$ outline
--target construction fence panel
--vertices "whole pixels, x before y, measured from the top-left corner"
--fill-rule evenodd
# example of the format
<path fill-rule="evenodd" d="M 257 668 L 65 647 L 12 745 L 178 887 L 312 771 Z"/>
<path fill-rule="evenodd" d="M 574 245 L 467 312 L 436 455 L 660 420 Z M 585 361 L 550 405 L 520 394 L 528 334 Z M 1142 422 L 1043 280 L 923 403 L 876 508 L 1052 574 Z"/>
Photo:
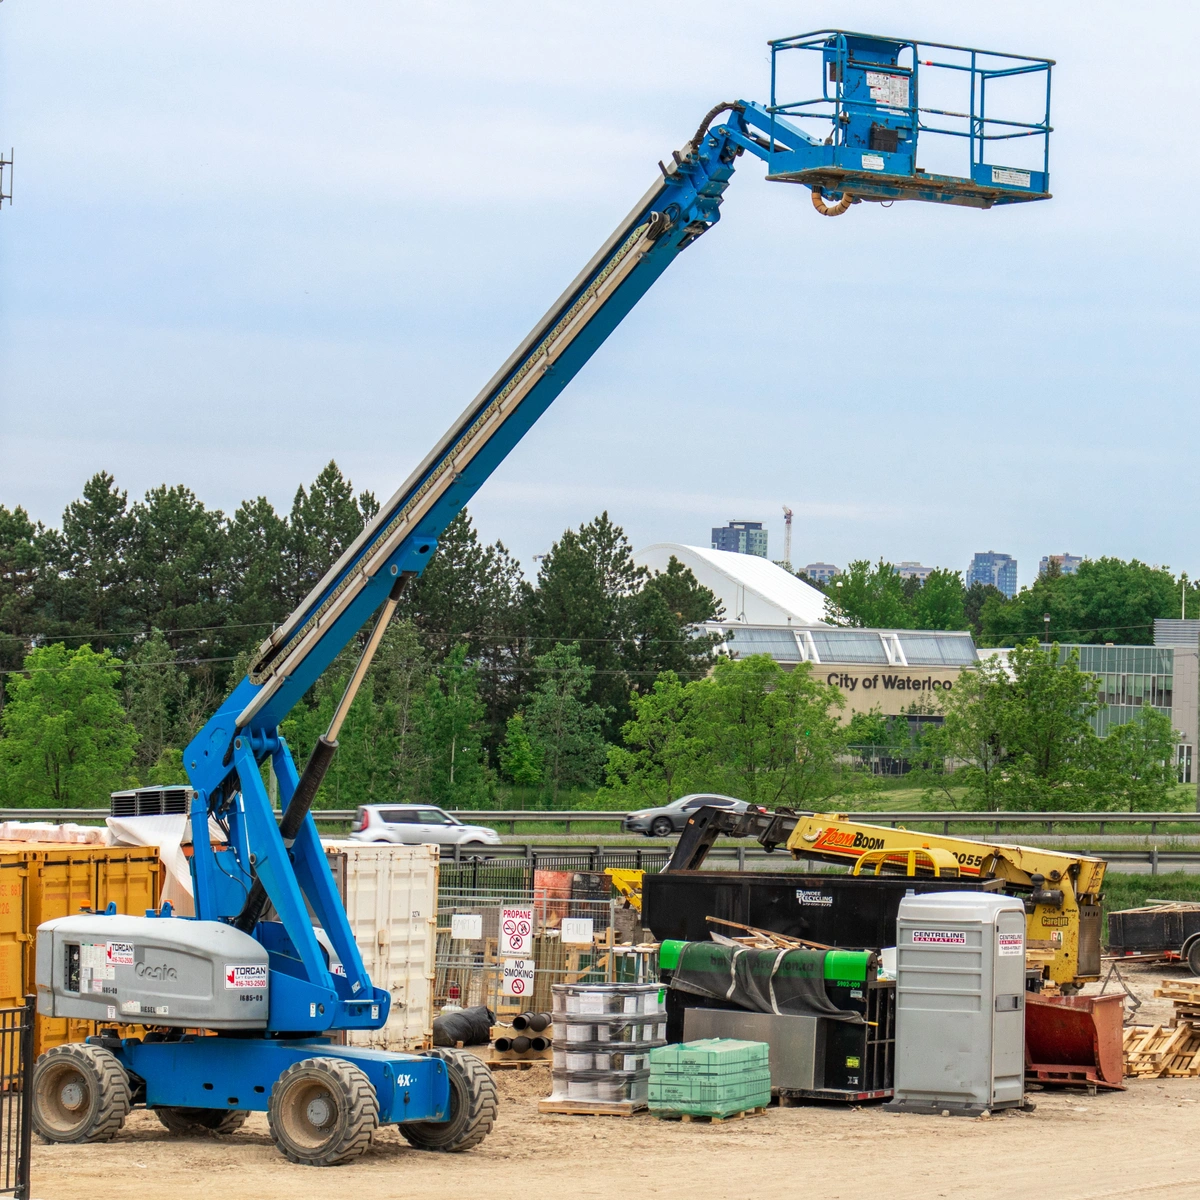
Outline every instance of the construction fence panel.
<path fill-rule="evenodd" d="M 533 896 L 525 888 L 472 890 L 441 887 L 437 912 L 435 1003 L 488 1006 L 501 1021 L 520 1012 L 550 1012 L 554 983 L 643 982 L 651 956 L 636 950 L 631 934 L 640 929 L 640 920 L 618 899 L 608 896 L 579 897 L 563 894 L 552 879 Z"/>

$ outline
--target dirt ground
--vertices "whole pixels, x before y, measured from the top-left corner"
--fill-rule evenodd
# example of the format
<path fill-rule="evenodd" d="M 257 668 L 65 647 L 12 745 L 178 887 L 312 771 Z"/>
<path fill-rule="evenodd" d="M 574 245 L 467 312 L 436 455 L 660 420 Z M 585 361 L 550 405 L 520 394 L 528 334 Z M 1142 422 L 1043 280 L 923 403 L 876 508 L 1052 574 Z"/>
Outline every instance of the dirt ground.
<path fill-rule="evenodd" d="M 1200 1079 L 1130 1080 L 1126 1091 L 1088 1096 L 1082 1089 L 1034 1092 L 1036 1111 L 977 1120 L 887 1114 L 877 1107 L 818 1106 L 770 1110 L 761 1116 L 720 1124 L 683 1124 L 652 1119 L 538 1115 L 535 1104 L 549 1089 L 549 1072 L 540 1069 L 497 1072 L 502 1114 L 492 1136 L 467 1155 L 447 1156 L 411 1150 L 394 1128 L 383 1130 L 368 1155 L 347 1166 L 323 1170 L 294 1166 L 281 1157 L 269 1141 L 265 1116 L 256 1113 L 235 1136 L 182 1139 L 169 1136 L 151 1113 L 136 1112 L 115 1142 L 94 1146 L 36 1146 L 33 1163 L 33 1196 L 45 1200 L 100 1196 L 106 1200 L 250 1196 L 258 1200 L 301 1200 L 338 1190 L 355 1200 L 382 1200 L 404 1195 L 486 1196 L 491 1200 L 626 1200 L 631 1196 L 715 1200 L 792 1200 L 801 1193 L 816 1200 L 859 1200 L 876 1192 L 894 1200 L 971 1194 L 1021 1196 L 1052 1194 L 1056 1200 L 1105 1200 L 1109 1197 L 1200 1198 Z M 1137 1022 L 1156 1023 L 1170 1017 L 1170 1004 L 1150 996 L 1159 979 L 1184 974 L 1159 968 L 1128 971 L 1131 988 L 1147 998 Z"/>

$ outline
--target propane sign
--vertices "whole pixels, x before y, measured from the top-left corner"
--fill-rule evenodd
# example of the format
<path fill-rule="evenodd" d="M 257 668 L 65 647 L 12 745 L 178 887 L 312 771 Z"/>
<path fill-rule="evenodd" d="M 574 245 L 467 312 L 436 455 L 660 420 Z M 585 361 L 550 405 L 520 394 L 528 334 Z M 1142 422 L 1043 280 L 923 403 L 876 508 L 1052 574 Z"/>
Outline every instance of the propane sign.
<path fill-rule="evenodd" d="M 511 907 L 505 906 L 501 908 L 500 921 L 499 954 L 503 957 L 523 957 L 529 953 L 532 947 L 534 919 L 534 911 L 532 907 Z"/>
<path fill-rule="evenodd" d="M 532 959 L 507 959 L 503 965 L 502 994 L 520 998 L 528 997 L 533 993 L 535 963 Z"/>

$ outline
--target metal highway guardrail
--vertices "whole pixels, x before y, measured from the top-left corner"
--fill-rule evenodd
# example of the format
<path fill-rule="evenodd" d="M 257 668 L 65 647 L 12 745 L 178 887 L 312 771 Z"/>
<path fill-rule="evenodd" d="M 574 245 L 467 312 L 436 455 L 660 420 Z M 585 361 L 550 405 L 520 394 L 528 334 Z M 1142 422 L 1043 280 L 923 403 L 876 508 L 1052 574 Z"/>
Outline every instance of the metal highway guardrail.
<path fill-rule="evenodd" d="M 1194 825 L 1200 833 L 1200 812 L 1017 812 L 907 811 L 903 812 L 851 812 L 850 819 L 860 822 L 894 827 L 908 824 L 941 825 L 943 834 L 949 834 L 952 827 L 991 826 L 994 836 L 1002 833 L 1002 825 L 1042 826 L 1046 833 L 1053 833 L 1056 826 L 1098 826 L 1102 835 L 1110 825 L 1126 830 L 1133 825 L 1147 825 L 1152 836 L 1161 824 Z M 573 810 L 557 811 L 535 810 L 447 810 L 458 819 L 472 823 L 506 826 L 515 834 L 517 824 L 559 824 L 568 833 L 572 823 L 609 823 L 619 828 L 628 813 L 611 810 Z M 109 809 L 37 808 L 0 808 L 0 820 L 101 821 L 109 815 Z M 313 810 L 312 814 L 317 823 L 348 823 L 354 819 L 355 809 Z"/>

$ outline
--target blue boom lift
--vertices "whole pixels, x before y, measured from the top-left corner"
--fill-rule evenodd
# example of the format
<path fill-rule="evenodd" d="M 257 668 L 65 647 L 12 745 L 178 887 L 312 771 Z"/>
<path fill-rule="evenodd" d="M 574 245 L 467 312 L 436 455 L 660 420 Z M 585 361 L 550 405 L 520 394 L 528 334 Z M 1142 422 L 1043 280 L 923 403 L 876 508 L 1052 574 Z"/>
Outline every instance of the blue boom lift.
<path fill-rule="evenodd" d="M 768 180 L 807 185 L 818 212 L 837 216 L 861 201 L 915 200 L 983 208 L 1047 198 L 1051 61 L 832 30 L 773 41 L 771 103 L 742 100 L 715 106 L 641 200 L 453 426 L 300 606 L 259 648 L 245 677 L 188 747 L 196 918 L 86 913 L 49 922 L 37 931 L 38 1010 L 46 1015 L 94 1018 L 110 1027 L 96 1038 L 46 1051 L 35 1069 L 34 1127 L 49 1140 L 84 1142 L 112 1137 L 136 1100 L 155 1110 L 169 1130 L 234 1129 L 251 1110 L 266 1110 L 275 1144 L 293 1161 L 329 1166 L 363 1153 L 379 1124 L 396 1123 L 412 1145 L 433 1150 L 466 1150 L 486 1137 L 497 1111 L 494 1083 L 477 1058 L 446 1049 L 407 1055 L 336 1044 L 340 1032 L 382 1027 L 391 998 L 368 978 L 308 810 L 336 749 L 339 729 L 406 584 L 429 563 L 443 529 L 681 251 L 714 226 L 738 158 L 746 152 L 766 163 Z M 278 727 L 290 710 L 375 613 L 372 631 L 331 723 L 300 775 Z M 966 175 L 933 174 L 916 163 L 920 137 L 953 138 L 969 152 Z M 821 84 L 803 101 L 782 100 L 783 77 L 796 59 L 812 64 Z M 950 109 L 933 83 L 924 102 L 921 88 L 938 72 L 959 86 L 962 102 Z M 270 759 L 285 810 L 277 824 L 261 774 Z M 1033 113 L 1023 121 L 996 115 L 1005 89 Z M 120 1037 L 121 1023 L 153 1027 L 145 1038 Z M 312 914 L 342 966 L 332 972 Z M 1006 150 L 1003 165 L 987 160 L 998 144 Z"/>

